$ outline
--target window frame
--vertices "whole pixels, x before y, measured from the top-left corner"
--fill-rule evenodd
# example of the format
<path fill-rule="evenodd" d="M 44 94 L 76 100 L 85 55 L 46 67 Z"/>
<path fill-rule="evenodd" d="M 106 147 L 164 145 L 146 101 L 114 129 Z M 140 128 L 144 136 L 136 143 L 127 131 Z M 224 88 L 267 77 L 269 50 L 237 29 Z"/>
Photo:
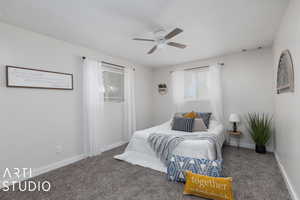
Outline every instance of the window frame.
<path fill-rule="evenodd" d="M 184 74 L 184 101 L 187 102 L 193 102 L 198 101 L 209 100 L 209 97 L 207 93 L 205 96 L 199 95 L 201 94 L 196 94 L 196 96 L 194 97 L 189 97 L 191 98 L 186 97 L 186 77 L 185 75 L 187 74 Z M 206 74 L 206 83 L 207 84 L 207 77 L 208 79 L 207 74 L 209 70 L 210 69 L 203 68 L 205 69 L 200 69 L 186 70 L 185 73 L 198 73 L 205 72 Z M 199 88 L 198 86 L 196 90 L 200 89 Z M 209 88 L 207 88 L 207 92 L 209 92 L 208 89 Z M 199 83 L 199 80 L 196 81 Z M 208 85 L 205 86 L 208 87 L 206 86 Z"/>
<path fill-rule="evenodd" d="M 124 103 L 125 101 L 125 73 L 124 69 L 119 69 L 114 67 L 106 66 L 102 66 L 102 73 L 103 85 L 104 89 L 106 88 L 105 85 L 104 71 L 105 72 L 120 74 L 122 77 L 123 75 L 123 98 L 105 97 L 105 90 L 103 96 L 105 104 L 106 103 Z"/>

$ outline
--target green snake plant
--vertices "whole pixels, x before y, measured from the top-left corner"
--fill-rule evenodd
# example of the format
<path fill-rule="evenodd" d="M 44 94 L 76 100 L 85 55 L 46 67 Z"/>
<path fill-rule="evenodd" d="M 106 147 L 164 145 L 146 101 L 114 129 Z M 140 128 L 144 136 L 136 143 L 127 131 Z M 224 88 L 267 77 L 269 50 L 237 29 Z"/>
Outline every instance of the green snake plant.
<path fill-rule="evenodd" d="M 248 130 L 253 140 L 257 146 L 265 146 L 269 140 L 273 132 L 272 123 L 272 116 L 271 118 L 268 114 L 262 113 L 263 114 L 255 113 L 248 113 L 247 121 L 248 125 Z"/>

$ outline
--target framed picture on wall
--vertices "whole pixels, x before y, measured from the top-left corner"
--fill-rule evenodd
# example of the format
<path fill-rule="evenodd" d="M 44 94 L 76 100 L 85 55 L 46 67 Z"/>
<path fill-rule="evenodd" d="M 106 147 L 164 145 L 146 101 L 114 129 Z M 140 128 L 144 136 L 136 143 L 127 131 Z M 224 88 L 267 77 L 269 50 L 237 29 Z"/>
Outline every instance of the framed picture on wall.
<path fill-rule="evenodd" d="M 293 62 L 291 54 L 289 50 L 285 50 L 281 53 L 278 65 L 277 78 L 277 94 L 289 92 L 293 92 L 294 90 L 294 69 Z"/>
<path fill-rule="evenodd" d="M 64 73 L 37 69 L 28 68 L 11 66 L 6 66 L 6 86 L 12 88 L 26 88 L 45 89 L 68 90 L 73 90 L 73 75 L 68 73 Z"/>

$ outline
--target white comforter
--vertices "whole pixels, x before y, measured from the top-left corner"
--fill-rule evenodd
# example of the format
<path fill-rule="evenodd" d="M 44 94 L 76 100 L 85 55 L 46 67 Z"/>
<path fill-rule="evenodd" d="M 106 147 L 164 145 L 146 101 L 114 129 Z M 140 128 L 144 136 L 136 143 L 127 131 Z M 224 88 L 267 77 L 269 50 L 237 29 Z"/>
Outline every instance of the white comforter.
<path fill-rule="evenodd" d="M 145 130 L 137 131 L 133 134 L 132 138 L 129 143 L 123 154 L 118 155 L 113 158 L 125 161 L 129 162 L 129 163 L 146 167 L 163 172 L 166 172 L 166 166 L 156 157 L 155 153 L 151 148 L 147 141 L 149 134 L 153 133 L 157 133 L 170 134 L 178 132 L 178 131 L 171 130 L 170 121 L 161 125 L 150 128 Z M 215 160 L 217 156 L 216 153 L 215 145 L 206 140 L 185 140 L 178 145 L 174 150 L 173 154 L 184 156 L 196 158 L 203 158 L 211 160 Z M 210 133 L 219 135 L 218 139 L 223 143 L 225 140 L 224 130 L 223 125 L 217 122 L 212 120 L 210 123 L 210 129 L 207 131 Z M 201 134 L 201 132 L 192 132 L 196 134 Z M 185 134 L 183 131 L 179 133 Z"/>

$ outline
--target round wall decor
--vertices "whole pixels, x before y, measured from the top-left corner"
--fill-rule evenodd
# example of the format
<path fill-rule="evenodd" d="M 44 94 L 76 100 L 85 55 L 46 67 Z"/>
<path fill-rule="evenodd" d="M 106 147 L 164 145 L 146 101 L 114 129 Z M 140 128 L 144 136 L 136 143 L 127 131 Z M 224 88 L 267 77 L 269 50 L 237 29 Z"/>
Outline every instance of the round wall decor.
<path fill-rule="evenodd" d="M 278 65 L 277 78 L 277 92 L 278 94 L 288 92 L 293 92 L 294 90 L 294 69 L 293 62 L 291 54 L 289 50 L 286 50 L 281 53 Z"/>

